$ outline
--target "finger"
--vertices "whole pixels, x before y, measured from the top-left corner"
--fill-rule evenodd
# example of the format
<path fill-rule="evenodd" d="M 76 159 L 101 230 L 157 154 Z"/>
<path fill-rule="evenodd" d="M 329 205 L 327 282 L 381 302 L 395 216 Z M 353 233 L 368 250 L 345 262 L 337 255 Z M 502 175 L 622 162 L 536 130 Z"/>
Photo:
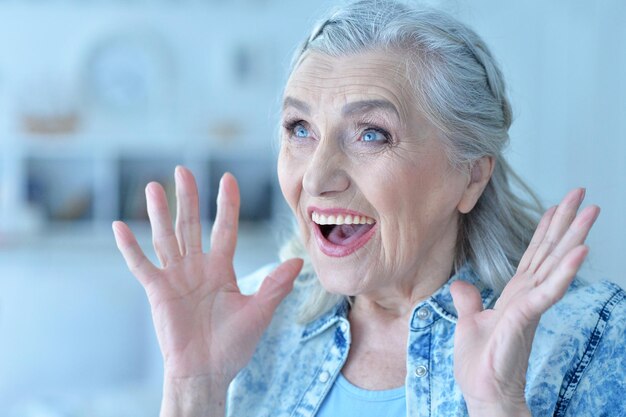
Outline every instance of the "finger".
<path fill-rule="evenodd" d="M 536 279 L 540 282 L 548 276 L 560 261 L 571 249 L 584 243 L 592 226 L 595 222 L 600 212 L 600 208 L 596 205 L 587 207 L 579 213 L 561 240 L 555 248 L 547 257 L 537 271 L 536 275 Z"/>
<path fill-rule="evenodd" d="M 253 297 L 268 324 L 277 307 L 287 294 L 292 290 L 294 281 L 302 269 L 303 264 L 303 260 L 299 258 L 296 258 L 285 261 L 280 265 L 266 277 L 257 293 Z"/>
<path fill-rule="evenodd" d="M 541 219 L 530 242 L 528 247 L 518 265 L 518 271 L 522 272 L 528 269 L 530 263 L 534 256 L 539 245 L 544 238 L 555 212 L 556 212 L 557 206 L 552 206 L 544 214 Z"/>
<path fill-rule="evenodd" d="M 529 305 L 531 309 L 531 313 L 538 317 L 559 301 L 564 295 L 587 255 L 589 251 L 588 247 L 581 245 L 572 249 L 565 255 L 551 275 L 529 293 Z"/>
<path fill-rule="evenodd" d="M 582 187 L 569 192 L 558 206 L 544 238 L 539 245 L 532 259 L 528 269 L 534 273 L 541 265 L 547 256 L 557 245 L 576 216 L 576 213 L 584 197 L 585 191 Z"/>
<path fill-rule="evenodd" d="M 238 185 L 236 180 L 231 173 L 226 173 L 221 177 L 217 200 L 217 212 L 211 235 L 211 254 L 218 255 L 227 259 L 232 260 L 234 256 L 237 241 L 238 223 L 240 200 Z"/>
<path fill-rule="evenodd" d="M 197 186 L 193 174 L 186 168 L 178 166 L 175 171 L 177 208 L 176 233 L 180 252 L 183 256 L 187 254 L 194 254 L 202 252 L 201 234 L 201 228 Z"/>
<path fill-rule="evenodd" d="M 157 256 L 163 268 L 182 257 L 181 256 L 177 240 L 174 231 L 165 192 L 162 186 L 155 182 L 150 182 L 146 188 L 146 193 L 148 214 L 152 230 L 153 245 Z"/>
<path fill-rule="evenodd" d="M 481 312 L 483 309 L 482 298 L 477 288 L 473 285 L 467 282 L 458 280 L 451 285 L 450 289 L 453 299 L 454 305 L 458 314 L 458 318 L 460 318 Z"/>
<path fill-rule="evenodd" d="M 146 286 L 155 278 L 159 270 L 152 264 L 144 254 L 137 242 L 135 236 L 126 224 L 120 221 L 114 221 L 112 226 L 117 246 L 126 262 L 129 269 L 142 285 Z"/>

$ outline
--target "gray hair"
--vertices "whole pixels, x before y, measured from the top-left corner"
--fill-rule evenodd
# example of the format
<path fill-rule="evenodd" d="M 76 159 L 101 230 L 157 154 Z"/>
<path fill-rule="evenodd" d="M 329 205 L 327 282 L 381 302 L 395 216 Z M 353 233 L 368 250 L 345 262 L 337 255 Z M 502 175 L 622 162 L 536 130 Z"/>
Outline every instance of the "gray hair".
<path fill-rule="evenodd" d="M 420 109 L 441 132 L 452 166 L 467 170 L 476 160 L 489 155 L 495 159 L 495 168 L 491 178 L 473 210 L 460 216 L 459 230 L 453 267 L 455 271 L 468 263 L 484 284 L 499 293 L 513 274 L 532 236 L 542 209 L 537 197 L 512 169 L 503 157 L 503 152 L 509 140 L 508 130 L 512 121 L 512 110 L 506 95 L 502 73 L 485 43 L 474 31 L 446 13 L 428 8 L 418 8 L 391 0 L 361 0 L 337 9 L 326 19 L 320 22 L 297 51 L 292 62 L 291 73 L 296 69 L 308 50 L 338 57 L 374 50 L 401 52 L 407 58 L 407 76 L 413 86 Z M 303 275 L 310 277 L 301 281 L 311 286 L 309 300 L 301 307 L 299 321 L 308 322 L 322 314 L 341 300 L 344 296 L 327 293 L 316 278 L 305 249 L 297 233 L 281 248 L 281 259 L 297 256 L 306 260 Z"/>

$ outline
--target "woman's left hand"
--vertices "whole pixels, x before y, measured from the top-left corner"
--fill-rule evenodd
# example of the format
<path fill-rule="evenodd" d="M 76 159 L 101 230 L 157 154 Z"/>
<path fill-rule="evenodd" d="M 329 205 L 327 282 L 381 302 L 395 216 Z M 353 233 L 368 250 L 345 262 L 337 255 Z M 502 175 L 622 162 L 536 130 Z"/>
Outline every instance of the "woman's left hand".
<path fill-rule="evenodd" d="M 516 273 L 504 289 L 493 309 L 483 309 L 481 297 L 477 289 L 465 281 L 456 281 L 451 288 L 458 315 L 455 337 L 454 358 L 454 373 L 467 405 L 470 416 L 531 416 L 524 397 L 528 361 L 535 332 L 541 315 L 562 298 L 587 255 L 589 249 L 582 244 L 601 210 L 596 206 L 589 206 L 576 215 L 585 194 L 584 189 L 576 189 L 567 194 L 559 205 L 548 210 L 542 218 L 528 248 L 520 262 Z"/>

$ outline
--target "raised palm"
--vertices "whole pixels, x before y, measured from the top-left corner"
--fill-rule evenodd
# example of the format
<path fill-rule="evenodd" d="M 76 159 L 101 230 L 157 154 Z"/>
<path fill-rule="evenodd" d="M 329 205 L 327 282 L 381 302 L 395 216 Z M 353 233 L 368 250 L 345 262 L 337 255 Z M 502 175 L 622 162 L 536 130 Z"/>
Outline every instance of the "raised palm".
<path fill-rule="evenodd" d="M 236 180 L 229 174 L 225 174 L 220 183 L 217 217 L 211 235 L 211 250 L 205 254 L 202 249 L 197 187 L 192 173 L 180 166 L 176 171 L 177 218 L 174 230 L 163 187 L 156 183 L 149 184 L 146 189 L 149 216 L 152 228 L 154 248 L 161 264 L 160 268 L 152 264 L 145 256 L 128 226 L 121 222 L 115 222 L 113 226 L 116 242 L 130 269 L 145 289 L 151 306 L 153 319 L 164 361 L 166 378 L 183 379 L 208 378 L 228 384 L 251 357 L 264 330 L 268 326 L 275 308 L 289 291 L 302 265 L 301 260 L 291 260 L 282 264 L 266 278 L 257 294 L 250 296 L 241 294 L 236 282 L 233 259 L 237 238 L 239 203 L 239 194 Z"/>
<path fill-rule="evenodd" d="M 516 274 L 507 285 L 493 308 L 484 309 L 477 289 L 470 284 L 459 281 L 454 283 L 451 289 L 459 316 L 455 334 L 454 367 L 455 376 L 470 410 L 502 410 L 505 415 L 528 415 L 524 395 L 527 367 L 534 334 L 540 318 L 543 313 L 562 298 L 587 254 L 589 249 L 582 244 L 599 213 L 597 205 L 588 207 L 575 215 L 584 197 L 584 190 L 578 189 L 569 193 L 558 206 L 547 211 L 540 222 L 528 248 L 519 264 Z"/>

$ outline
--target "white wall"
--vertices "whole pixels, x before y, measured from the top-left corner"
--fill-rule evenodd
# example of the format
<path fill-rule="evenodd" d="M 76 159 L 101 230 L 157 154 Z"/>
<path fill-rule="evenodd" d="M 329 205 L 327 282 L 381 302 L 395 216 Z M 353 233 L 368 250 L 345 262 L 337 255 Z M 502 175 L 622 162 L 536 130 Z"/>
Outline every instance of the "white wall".
<path fill-rule="evenodd" d="M 588 239 L 591 250 L 583 275 L 592 279 L 607 278 L 626 286 L 626 278 L 620 260 L 626 250 L 626 83 L 626 3 L 618 0 L 595 2 L 562 0 L 550 1 L 504 2 L 481 0 L 470 3 L 455 2 L 453 6 L 463 20 L 471 24 L 484 37 L 501 64 L 508 83 L 515 117 L 511 132 L 510 161 L 539 194 L 547 206 L 557 203 L 569 189 L 579 186 L 587 187 L 586 204 L 598 204 L 602 212 Z"/>

